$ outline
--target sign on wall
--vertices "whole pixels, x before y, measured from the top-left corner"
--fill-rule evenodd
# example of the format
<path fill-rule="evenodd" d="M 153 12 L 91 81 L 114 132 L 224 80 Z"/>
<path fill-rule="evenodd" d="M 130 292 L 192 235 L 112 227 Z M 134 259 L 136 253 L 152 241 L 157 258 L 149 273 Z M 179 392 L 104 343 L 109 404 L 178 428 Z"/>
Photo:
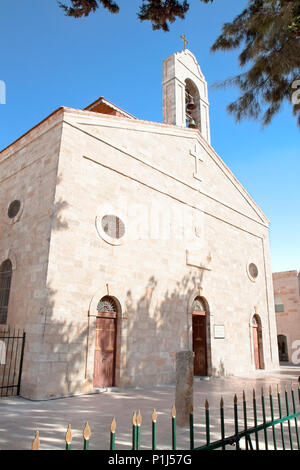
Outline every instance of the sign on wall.
<path fill-rule="evenodd" d="M 214 325 L 214 338 L 217 339 L 224 339 L 225 337 L 225 329 L 224 325 Z"/>

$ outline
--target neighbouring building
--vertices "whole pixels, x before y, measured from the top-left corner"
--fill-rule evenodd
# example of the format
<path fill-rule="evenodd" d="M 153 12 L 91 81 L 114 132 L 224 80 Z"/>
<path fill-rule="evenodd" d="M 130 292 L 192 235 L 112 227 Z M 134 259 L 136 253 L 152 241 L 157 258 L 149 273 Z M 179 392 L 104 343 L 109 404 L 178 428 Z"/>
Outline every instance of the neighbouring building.
<path fill-rule="evenodd" d="M 193 350 L 195 354 L 194 375 L 207 376 L 235 375 L 258 369 L 274 370 L 279 366 L 272 280 L 269 250 L 269 221 L 243 187 L 211 146 L 207 84 L 194 55 L 187 49 L 169 56 L 163 63 L 163 123 L 139 120 L 102 97 L 83 110 L 61 107 L 0 153 L 0 191 L 1 213 L 0 252 L 0 323 L 25 327 L 26 336 L 21 395 L 35 400 L 87 392 L 99 387 L 116 386 L 129 387 L 173 383 L 175 376 L 175 353 L 181 350 Z"/>
<path fill-rule="evenodd" d="M 283 362 L 293 362 L 293 353 L 297 355 L 297 350 L 300 346 L 300 273 L 294 269 L 290 271 L 280 272 L 273 273 L 273 279 L 275 306 L 279 356 L 279 360 Z M 298 362 L 300 359 L 299 355 L 294 359 Z"/>

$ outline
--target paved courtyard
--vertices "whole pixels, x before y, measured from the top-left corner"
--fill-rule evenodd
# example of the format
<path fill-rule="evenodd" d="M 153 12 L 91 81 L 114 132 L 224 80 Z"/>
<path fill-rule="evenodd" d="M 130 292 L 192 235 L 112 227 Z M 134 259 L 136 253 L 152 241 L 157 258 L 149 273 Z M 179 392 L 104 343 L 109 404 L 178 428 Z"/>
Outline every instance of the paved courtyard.
<path fill-rule="evenodd" d="M 6 450 L 23 449 L 30 449 L 36 430 L 40 432 L 41 450 L 64 449 L 64 438 L 68 424 L 72 425 L 73 435 L 72 449 L 82 448 L 82 432 L 85 422 L 88 421 L 91 431 L 90 449 L 108 449 L 110 424 L 114 415 L 117 421 L 116 448 L 122 450 L 131 449 L 132 419 L 132 412 L 140 409 L 142 414 L 141 445 L 142 449 L 151 449 L 151 416 L 154 407 L 159 415 L 157 421 L 158 449 L 171 449 L 171 408 L 175 401 L 175 386 L 160 386 L 160 387 L 140 389 L 114 389 L 91 395 L 84 395 L 45 401 L 31 401 L 18 397 L 0 398 L 0 449 Z M 275 410 L 275 417 L 278 417 L 276 383 L 283 390 L 286 384 L 289 391 L 291 383 L 295 383 L 297 410 L 299 408 L 297 388 L 300 368 L 293 366 L 282 366 L 279 370 L 267 375 L 262 370 L 247 377 L 213 378 L 206 380 L 195 379 L 194 395 L 195 445 L 199 446 L 205 442 L 205 399 L 209 400 L 212 429 L 211 440 L 220 439 L 219 406 L 221 395 L 224 400 L 226 435 L 233 434 L 233 396 L 237 394 L 239 402 L 240 427 L 243 428 L 242 401 L 242 394 L 245 389 L 248 406 L 249 426 L 253 424 L 252 401 L 252 389 L 256 390 L 259 413 L 259 422 L 262 422 L 260 400 L 262 387 L 264 387 L 267 411 L 267 420 L 270 416 L 269 399 L 268 394 L 269 386 L 273 387 Z M 189 449 L 189 429 L 177 428 L 177 449 Z M 282 395 L 283 414 L 285 410 L 284 394 Z M 270 443 L 272 440 L 272 429 L 268 432 Z M 291 427 L 294 433 L 294 420 Z M 263 442 L 263 435 L 259 440 Z M 292 402 L 289 409 L 292 411 Z M 285 432 L 288 438 L 286 425 Z M 278 433 L 278 443 L 280 438 Z"/>

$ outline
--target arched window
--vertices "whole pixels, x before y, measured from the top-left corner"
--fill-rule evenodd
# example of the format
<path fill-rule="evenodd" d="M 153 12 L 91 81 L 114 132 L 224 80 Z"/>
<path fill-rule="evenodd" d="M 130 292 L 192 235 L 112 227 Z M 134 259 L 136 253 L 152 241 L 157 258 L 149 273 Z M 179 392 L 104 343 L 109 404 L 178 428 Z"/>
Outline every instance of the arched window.
<path fill-rule="evenodd" d="M 12 264 L 10 260 L 6 260 L 1 264 L 0 269 L 0 324 L 6 324 L 9 299 L 11 283 L 12 273 Z"/>
<path fill-rule="evenodd" d="M 194 299 L 193 303 L 192 308 L 193 313 L 194 311 L 198 311 L 205 312 L 206 310 L 205 304 L 202 298 L 198 296 Z"/>
<path fill-rule="evenodd" d="M 97 306 L 97 311 L 99 312 L 114 313 L 118 313 L 118 309 L 117 304 L 113 297 L 109 296 L 104 296 L 99 302 Z"/>

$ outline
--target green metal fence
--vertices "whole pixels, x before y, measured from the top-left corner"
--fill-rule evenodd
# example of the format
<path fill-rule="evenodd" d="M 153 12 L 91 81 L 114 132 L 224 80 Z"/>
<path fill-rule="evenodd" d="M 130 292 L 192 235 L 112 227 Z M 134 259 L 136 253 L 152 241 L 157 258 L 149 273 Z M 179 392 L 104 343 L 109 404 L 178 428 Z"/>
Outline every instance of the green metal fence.
<path fill-rule="evenodd" d="M 289 394 L 286 385 L 282 396 L 278 385 L 274 396 L 270 386 L 267 396 L 262 388 L 259 399 L 253 389 L 251 405 L 247 404 L 245 391 L 243 394 L 242 401 L 239 406 L 237 394 L 233 400 L 233 415 L 225 417 L 224 399 L 220 399 L 219 418 L 218 422 L 220 439 L 212 440 L 212 435 L 216 435 L 216 428 L 212 426 L 209 402 L 206 400 L 203 420 L 205 424 L 204 437 L 206 443 L 196 447 L 196 437 L 199 439 L 195 432 L 194 411 L 191 406 L 189 417 L 189 430 L 190 450 L 226 450 L 230 449 L 241 450 L 300 450 L 298 422 L 300 411 L 296 411 L 296 398 L 293 385 L 291 385 Z M 132 441 L 131 450 L 141 451 L 141 439 L 142 417 L 140 410 L 133 413 L 132 422 Z M 177 450 L 176 429 L 176 410 L 174 406 L 171 411 L 170 432 L 170 442 L 172 450 Z M 117 421 L 114 416 L 110 427 L 109 446 L 110 450 L 116 450 Z M 152 450 L 158 450 L 157 437 L 157 412 L 153 409 L 152 418 Z M 91 433 L 88 423 L 86 423 L 83 432 L 83 450 L 88 450 Z M 69 424 L 65 437 L 65 450 L 71 450 L 72 444 L 72 430 Z M 32 450 L 38 450 L 40 446 L 39 432 L 38 431 L 32 444 Z M 226 427 L 233 428 L 234 432 L 226 436 Z M 298 404 L 300 404 L 300 384 L 298 384 Z M 271 419 L 267 420 L 267 410 L 271 414 Z M 249 420 L 250 410 L 251 414 L 251 426 L 249 426 Z M 242 408 L 241 417 L 239 414 Z"/>

